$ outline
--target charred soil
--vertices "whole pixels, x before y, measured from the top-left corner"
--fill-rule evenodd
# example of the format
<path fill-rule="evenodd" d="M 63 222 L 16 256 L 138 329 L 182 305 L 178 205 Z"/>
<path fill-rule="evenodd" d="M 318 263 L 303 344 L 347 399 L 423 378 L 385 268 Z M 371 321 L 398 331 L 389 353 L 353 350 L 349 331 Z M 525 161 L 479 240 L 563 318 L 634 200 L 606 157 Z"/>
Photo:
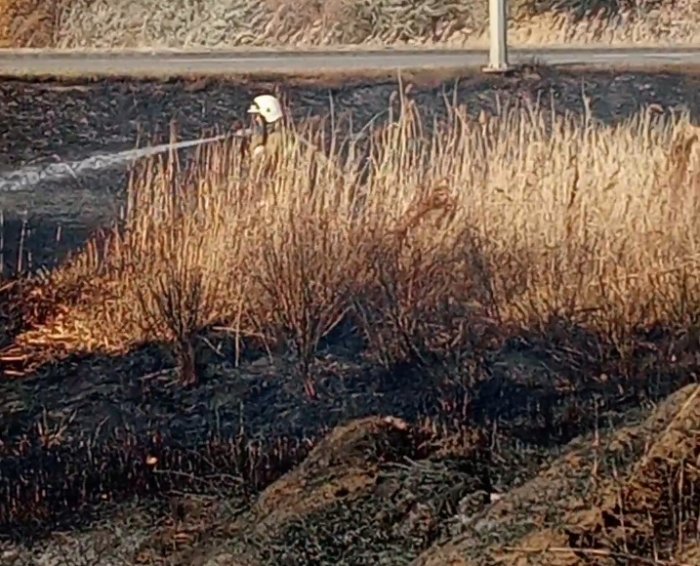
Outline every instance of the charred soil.
<path fill-rule="evenodd" d="M 688 525 L 697 520 L 698 394 L 696 353 L 639 352 L 630 376 L 615 372 L 615 362 L 591 361 L 590 353 L 519 339 L 460 366 L 375 368 L 350 346 L 330 345 L 315 366 L 317 399 L 308 399 L 289 359 L 260 357 L 234 365 L 223 348 L 209 354 L 200 386 L 183 390 L 160 347 L 151 345 L 122 359 L 77 359 L 42 368 L 35 376 L 3 381 L 1 518 L 5 551 L 22 563 L 54 564 L 61 557 L 75 564 L 368 564 L 446 563 L 446 556 L 460 556 L 463 564 L 490 564 L 495 552 L 528 557 L 536 563 L 587 564 L 586 555 L 563 550 L 577 545 L 611 560 L 619 553 L 648 555 L 652 544 L 663 544 L 666 557 L 677 554 L 698 538 Z M 659 532 L 643 527 L 651 496 L 660 515 Z M 679 469 L 684 475 L 677 494 L 664 491 Z M 628 520 L 629 540 L 619 533 L 619 523 Z M 681 525 L 686 543 L 674 545 Z M 626 497 L 622 509 L 615 496 Z"/>
<path fill-rule="evenodd" d="M 489 328 L 494 334 L 448 358 L 431 357 L 381 365 L 355 328 L 341 324 L 323 339 L 306 374 L 312 375 L 316 390 L 309 396 L 293 354 L 247 348 L 241 357 L 230 334 L 202 330 L 196 342 L 199 384 L 182 387 L 168 345 L 148 342 L 124 355 L 72 355 L 41 364 L 24 358 L 31 353 L 4 349 L 0 387 L 0 550 L 3 560 L 15 564 L 195 564 L 205 565 L 362 564 L 599 564 L 692 563 L 698 544 L 700 404 L 698 377 L 697 328 L 645 327 L 626 337 L 625 348 L 568 320 L 554 318 L 531 329 Z M 183 137 L 197 137 L 205 128 L 239 121 L 251 96 L 270 85 L 210 81 L 196 86 L 187 81 L 131 83 L 100 81 L 85 84 L 5 82 L 0 88 L 8 133 L 0 142 L 7 169 L 56 154 L 67 160 L 95 150 L 131 146 L 140 123 L 150 131 L 176 119 Z M 700 111 L 697 77 L 595 74 L 584 77 L 588 98 L 581 98 L 581 76 L 535 68 L 526 76 L 496 79 L 464 78 L 455 92 L 475 116 L 508 102 L 551 103 L 555 113 L 589 111 L 590 119 L 613 122 L 645 105 L 684 106 L 696 121 Z M 331 89 L 335 107 L 363 125 L 388 108 L 397 84 L 386 82 Z M 21 282 L 2 287 L 0 317 L 5 347 L 29 320 L 41 321 L 43 304 Z M 329 88 L 298 86 L 286 93 L 296 113 L 327 111 Z M 446 84 L 416 84 L 413 96 L 422 112 L 439 112 L 441 101 L 453 94 Z M 107 175 L 101 189 L 120 185 L 124 171 Z M 93 216 L 89 211 L 74 222 L 84 230 Z"/>

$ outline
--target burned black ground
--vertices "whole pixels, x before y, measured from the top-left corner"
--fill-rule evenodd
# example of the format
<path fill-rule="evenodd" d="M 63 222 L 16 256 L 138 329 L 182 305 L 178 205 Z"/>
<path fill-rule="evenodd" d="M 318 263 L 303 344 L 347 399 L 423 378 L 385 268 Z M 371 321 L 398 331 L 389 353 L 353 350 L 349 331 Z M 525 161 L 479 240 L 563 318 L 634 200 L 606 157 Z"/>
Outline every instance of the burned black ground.
<path fill-rule="evenodd" d="M 358 133 L 369 123 L 388 120 L 392 108 L 397 111 L 398 79 L 354 80 L 346 87 L 339 80 L 327 80 L 315 85 L 305 82 L 287 84 L 260 79 L 189 78 L 168 80 L 80 79 L 23 81 L 6 79 L 0 83 L 0 172 L 7 172 L 30 164 L 67 162 L 101 152 L 126 150 L 154 139 L 166 139 L 173 124 L 179 139 L 193 139 L 215 131 L 225 131 L 246 121 L 245 111 L 254 95 L 272 90 L 282 96 L 296 121 L 332 113 Z M 557 113 L 590 114 L 592 119 L 610 123 L 618 123 L 650 105 L 665 113 L 688 111 L 695 121 L 700 120 L 700 76 L 696 74 L 595 71 L 587 72 L 534 67 L 507 77 L 466 74 L 443 80 L 436 76 L 417 78 L 410 86 L 410 95 L 427 118 L 445 116 L 446 101 L 463 103 L 476 118 L 482 110 L 494 112 L 500 107 L 527 104 L 541 105 Z M 117 215 L 128 176 L 125 167 L 58 182 L 43 182 L 35 187 L 11 192 L 0 190 L 0 203 L 8 236 L 5 240 L 4 260 L 6 273 L 17 265 L 17 237 L 25 217 L 34 232 L 27 240 L 34 267 L 50 264 L 84 241 L 92 230 L 109 224 Z"/>
<path fill-rule="evenodd" d="M 181 388 L 165 348 L 151 344 L 120 358 L 90 356 L 46 365 L 27 377 L 0 381 L 2 458 L 0 465 L 0 544 L 14 553 L 19 546 L 54 544 L 59 529 L 86 539 L 90 552 L 73 550 L 66 563 L 107 564 L 96 554 L 95 541 L 109 531 L 123 541 L 136 532 L 139 542 L 125 552 L 122 564 L 205 563 L 202 557 L 218 545 L 251 558 L 246 564 L 361 564 L 382 559 L 391 564 L 408 563 L 450 529 L 460 503 L 475 513 L 487 507 L 489 493 L 504 494 L 526 484 L 553 461 L 577 447 L 590 447 L 590 439 L 644 419 L 666 396 L 699 379 L 700 359 L 691 343 L 681 346 L 666 333 L 638 337 L 638 349 L 630 359 L 621 360 L 605 338 L 571 330 L 568 341 L 555 344 L 540 332 L 511 336 L 486 351 L 470 352 L 460 365 L 376 367 L 354 340 L 329 343 L 314 366 L 318 399 L 307 398 L 291 357 L 252 356 L 236 366 L 228 343 L 216 352 L 203 341 L 204 369 L 199 387 Z M 212 127 L 224 128 L 243 117 L 246 105 L 263 86 L 215 79 L 193 87 L 193 82 L 94 82 L 87 84 L 6 82 L 0 86 L 2 122 L 11 126 L 0 140 L 3 171 L 39 160 L 80 158 L 96 151 L 133 148 L 140 127 L 151 136 L 176 120 L 181 138 L 197 137 Z M 356 501 L 340 488 L 329 505 L 279 527 L 277 538 L 241 536 L 230 529 L 238 522 L 249 529 L 257 493 L 300 463 L 331 429 L 374 415 L 403 418 L 416 433 L 399 442 L 400 455 L 389 446 L 379 459 L 376 490 L 359 491 Z M 700 116 L 700 79 L 686 76 L 597 73 L 583 76 L 541 69 L 526 76 L 503 78 L 463 78 L 456 92 L 473 114 L 507 103 L 540 102 L 559 112 L 583 112 L 585 91 L 593 119 L 616 123 L 648 104 L 660 104 L 662 113 L 685 107 L 697 121 Z M 92 229 L 110 221 L 106 204 L 117 201 L 127 173 L 121 170 L 63 187 L 65 194 L 38 191 L 2 196 L 9 230 L 16 230 L 22 203 L 30 208 L 29 221 L 35 231 L 25 240 L 39 264 L 80 245 Z M 350 112 L 358 128 L 388 108 L 396 85 L 395 81 L 332 89 L 306 86 L 286 89 L 287 100 L 299 119 L 328 111 L 331 94 L 336 112 Z M 454 93 L 450 84 L 416 84 L 411 95 L 426 113 L 440 113 Z M 480 443 L 478 452 L 466 452 L 465 431 Z M 385 501 L 380 496 L 387 482 L 400 484 Z M 624 464 L 634 463 L 644 443 L 640 442 Z M 54 237 L 58 225 L 65 227 L 60 243 Z M 7 238 L 7 257 L 18 248 Z M 74 201 L 82 193 L 88 208 Z M 380 511 L 385 522 L 372 522 Z"/>

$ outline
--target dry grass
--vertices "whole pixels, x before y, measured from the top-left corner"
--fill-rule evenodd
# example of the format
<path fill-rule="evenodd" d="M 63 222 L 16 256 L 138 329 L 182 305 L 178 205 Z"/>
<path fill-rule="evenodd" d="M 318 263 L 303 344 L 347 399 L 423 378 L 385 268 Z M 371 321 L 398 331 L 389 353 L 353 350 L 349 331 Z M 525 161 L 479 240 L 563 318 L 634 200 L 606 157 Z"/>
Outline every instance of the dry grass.
<path fill-rule="evenodd" d="M 700 471 L 697 466 L 700 455 L 700 386 L 695 386 L 666 428 L 634 466 L 628 478 L 623 482 L 612 482 L 604 488 L 594 509 L 573 514 L 568 521 L 578 527 L 569 530 L 570 546 L 588 548 L 595 547 L 600 556 L 628 555 L 653 556 L 673 554 L 698 541 Z M 669 548 L 660 547 L 658 539 L 670 541 Z"/>
<path fill-rule="evenodd" d="M 541 469 L 537 476 L 504 494 L 498 502 L 467 520 L 464 530 L 447 540 L 437 542 L 414 562 L 416 566 L 501 564 L 508 566 L 527 564 L 565 566 L 633 564 L 663 566 L 688 566 L 697 562 L 692 559 L 699 541 L 698 523 L 700 508 L 697 459 L 700 454 L 700 385 L 690 384 L 667 397 L 642 421 L 605 431 L 599 429 L 572 442 L 560 457 Z"/>
<path fill-rule="evenodd" d="M 487 2 L 483 0 L 434 0 L 416 3 L 405 0 L 346 0 L 290 2 L 286 0 L 222 0 L 204 3 L 194 0 L 163 3 L 152 0 L 61 0 L 49 3 L 51 8 L 35 9 L 36 0 L 3 0 L 0 5 L 0 46 L 77 48 L 81 47 L 218 48 L 242 46 L 381 45 L 422 44 L 437 43 L 456 46 L 485 46 L 487 39 Z M 674 43 L 697 44 L 700 40 L 700 17 L 694 0 L 548 0 L 544 2 L 518 0 L 511 3 L 510 39 L 514 45 L 539 46 L 549 44 L 647 44 Z"/>
<path fill-rule="evenodd" d="M 691 384 L 668 397 L 654 409 L 639 429 L 622 427 L 608 435 L 599 431 L 588 437 L 580 437 L 567 447 L 564 455 L 530 481 L 506 493 L 497 503 L 466 519 L 465 528 L 449 539 L 438 542 L 412 563 L 416 566 L 445 564 L 477 566 L 482 564 L 567 566 L 632 564 L 662 566 L 689 566 L 694 563 L 699 540 L 700 502 L 698 467 L 700 452 L 700 384 Z M 633 458 L 618 458 L 625 451 L 636 454 Z"/>
<path fill-rule="evenodd" d="M 499 116 L 470 120 L 464 108 L 451 108 L 448 120 L 433 129 L 422 123 L 412 102 L 401 94 L 402 113 L 391 124 L 372 132 L 370 163 L 360 149 L 338 135 L 324 140 L 324 124 L 305 125 L 300 134 L 327 149 L 330 160 L 305 143 L 294 144 L 273 173 L 242 161 L 233 142 L 203 147 L 193 165 L 179 168 L 176 159 L 151 161 L 132 179 L 123 228 L 90 243 L 85 251 L 57 270 L 27 298 L 25 319 L 35 321 L 35 327 L 17 338 L 19 346 L 68 352 L 123 351 L 144 340 L 166 339 L 186 351 L 203 327 L 224 326 L 240 352 L 249 346 L 295 351 L 306 378 L 319 342 L 342 323 L 362 330 L 371 353 L 388 365 L 403 360 L 426 363 L 476 347 L 494 335 L 524 328 L 550 334 L 553 322 L 561 320 L 599 334 L 620 355 L 628 355 L 640 332 L 662 327 L 680 329 L 677 339 L 692 339 L 700 310 L 700 235 L 696 219 L 700 209 L 700 160 L 697 131 L 684 117 L 667 119 L 650 110 L 617 127 L 602 126 L 587 118 L 560 118 L 538 108 L 504 108 Z"/>
<path fill-rule="evenodd" d="M 510 549 L 509 559 L 504 560 L 504 564 L 515 563 L 524 556 L 549 555 L 547 562 L 557 566 L 573 566 L 593 560 L 600 564 L 616 564 L 621 560 L 642 564 L 688 566 L 692 563 L 682 559 L 682 553 L 698 543 L 698 474 L 697 461 L 700 454 L 700 386 L 689 386 L 690 394 L 664 430 L 656 438 L 647 440 L 649 447 L 623 480 L 618 477 L 605 479 L 590 508 L 568 513 L 564 520 L 565 527 L 557 527 L 536 532 L 524 539 L 517 547 Z M 663 560 L 677 554 L 681 554 L 681 560 Z"/>

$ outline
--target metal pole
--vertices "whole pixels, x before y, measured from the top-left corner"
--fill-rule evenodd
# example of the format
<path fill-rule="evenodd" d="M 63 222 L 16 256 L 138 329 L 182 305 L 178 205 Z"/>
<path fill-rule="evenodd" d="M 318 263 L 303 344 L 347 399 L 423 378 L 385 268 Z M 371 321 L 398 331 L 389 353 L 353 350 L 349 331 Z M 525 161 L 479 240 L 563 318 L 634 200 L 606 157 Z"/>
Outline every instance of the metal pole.
<path fill-rule="evenodd" d="M 492 72 L 503 72 L 509 69 L 507 47 L 507 0 L 489 0 L 489 16 L 490 42 L 489 65 L 485 70 Z"/>

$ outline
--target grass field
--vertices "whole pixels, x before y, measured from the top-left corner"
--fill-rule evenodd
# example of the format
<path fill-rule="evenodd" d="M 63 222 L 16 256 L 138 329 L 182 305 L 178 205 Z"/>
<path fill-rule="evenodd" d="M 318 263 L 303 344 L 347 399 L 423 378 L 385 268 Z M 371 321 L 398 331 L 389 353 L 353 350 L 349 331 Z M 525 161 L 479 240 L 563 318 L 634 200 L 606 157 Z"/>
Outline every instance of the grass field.
<path fill-rule="evenodd" d="M 58 299 L 65 298 L 57 320 L 64 340 L 82 350 L 122 351 L 143 340 L 181 338 L 211 324 L 235 328 L 236 340 L 261 340 L 270 349 L 289 338 L 306 358 L 312 355 L 320 339 L 346 320 L 363 329 L 376 355 L 394 360 L 465 347 L 487 327 L 544 329 L 557 318 L 601 333 L 623 353 L 633 335 L 659 327 L 693 327 L 698 286 L 698 133 L 688 122 L 658 119 L 653 109 L 615 128 L 553 116 L 533 106 L 529 114 L 513 109 L 494 119 L 471 120 L 461 108 L 453 108 L 451 120 L 430 135 L 406 98 L 400 122 L 374 134 L 370 157 L 342 139 L 329 142 L 336 153 L 317 162 L 302 143 L 274 175 L 252 171 L 234 176 L 242 167 L 232 146 L 207 146 L 196 168 L 178 172 L 175 162 L 153 163 L 132 180 L 125 231 L 89 246 L 71 265 L 57 271 L 49 285 Z M 304 140 L 322 136 L 321 130 L 306 132 Z"/>
<path fill-rule="evenodd" d="M 264 489 L 244 515 L 218 514 L 203 495 L 192 495 L 195 507 L 174 522 L 158 523 L 128 511 L 129 522 L 158 527 L 140 547 L 141 563 L 193 562 L 192 550 L 216 540 L 224 564 L 240 551 L 245 564 L 279 564 L 286 552 L 310 561 L 309 539 L 320 563 L 328 564 L 346 543 L 366 564 L 378 560 L 378 547 L 402 564 L 483 564 L 500 555 L 510 564 L 538 555 L 542 564 L 585 564 L 586 557 L 678 566 L 690 563 L 697 547 L 700 400 L 696 383 L 622 427 L 611 415 L 623 406 L 641 410 L 640 398 L 669 378 L 671 391 L 694 380 L 700 306 L 700 226 L 700 131 L 684 116 L 668 117 L 651 108 L 617 125 L 603 125 L 590 115 L 560 116 L 532 103 L 470 118 L 465 108 L 448 104 L 447 120 L 435 124 L 422 122 L 409 93 L 397 91 L 399 112 L 360 143 L 340 134 L 344 125 L 330 120 L 296 125 L 297 140 L 271 169 L 242 159 L 233 141 L 206 147 L 185 167 L 173 156 L 152 160 L 133 173 L 123 222 L 47 275 L 18 285 L 13 303 L 23 319 L 2 361 L 26 359 L 28 371 L 66 363 L 65 373 L 39 383 L 37 387 L 68 389 L 76 380 L 76 355 L 124 356 L 147 343 L 165 343 L 173 354 L 181 389 L 214 397 L 208 359 L 223 357 L 235 368 L 251 358 L 291 359 L 292 381 L 274 373 L 286 410 L 274 406 L 266 421 L 318 420 L 315 406 L 329 402 L 328 415 L 337 415 L 358 398 L 371 403 L 371 381 L 364 381 L 352 395 L 328 394 L 330 376 L 346 375 L 327 353 L 337 347 L 365 367 L 393 373 L 392 400 L 421 407 L 417 398 L 454 388 L 440 399 L 442 416 L 409 422 L 374 418 L 346 423 L 299 455 L 302 463 Z M 487 520 L 468 538 L 447 535 L 466 493 L 496 490 L 481 467 L 503 472 L 501 502 L 469 504 Z M 120 374 L 116 393 L 140 398 L 140 413 L 154 420 L 158 385 L 141 375 L 132 385 Z M 40 426 L 42 451 L 67 446 L 66 424 Z M 531 395 L 537 402 L 537 416 L 518 426 L 506 410 Z M 227 468 L 249 479 L 261 462 L 249 455 Z M 228 404 L 249 403 L 249 391 L 231 378 L 226 385 L 236 392 Z M 520 388 L 487 393 L 505 372 Z M 8 388 L 7 403 L 27 408 L 36 403 Z M 81 379 L 79 398 L 101 372 L 93 365 Z M 384 540 L 381 520 L 409 529 Z M 603 419 L 583 402 L 590 395 L 610 413 Z M 261 378 L 247 379 L 261 396 L 274 386 Z M 3 526 L 22 507 L 0 504 Z M 111 395 L 95 389 L 81 413 Z M 293 387 L 304 388 L 292 418 L 289 397 Z M 472 401 L 487 396 L 491 408 L 473 409 Z M 391 508 L 408 497 L 410 511 Z M 174 465 L 180 456 L 163 453 L 163 461 Z M 400 496 L 385 495 L 393 481 Z M 66 476 L 84 473 L 76 463 Z M 430 390 L 424 375 L 436 376 Z M 487 421 L 489 410 L 502 417 Z"/>
<path fill-rule="evenodd" d="M 487 45 L 488 0 L 438 0 L 416 3 L 405 0 L 346 0 L 289 2 L 285 0 L 220 0 L 209 2 L 187 0 L 165 3 L 152 0 L 62 0 L 48 3 L 35 0 L 3 0 L 0 6 L 0 47 L 106 48 L 134 47 L 153 48 L 220 48 L 242 46 L 378 45 L 427 44 L 480 47 Z M 603 44 L 625 45 L 692 44 L 700 43 L 700 17 L 694 0 L 547 0 L 541 3 L 530 0 L 514 0 L 509 3 L 511 18 L 509 41 L 516 46 Z"/>

